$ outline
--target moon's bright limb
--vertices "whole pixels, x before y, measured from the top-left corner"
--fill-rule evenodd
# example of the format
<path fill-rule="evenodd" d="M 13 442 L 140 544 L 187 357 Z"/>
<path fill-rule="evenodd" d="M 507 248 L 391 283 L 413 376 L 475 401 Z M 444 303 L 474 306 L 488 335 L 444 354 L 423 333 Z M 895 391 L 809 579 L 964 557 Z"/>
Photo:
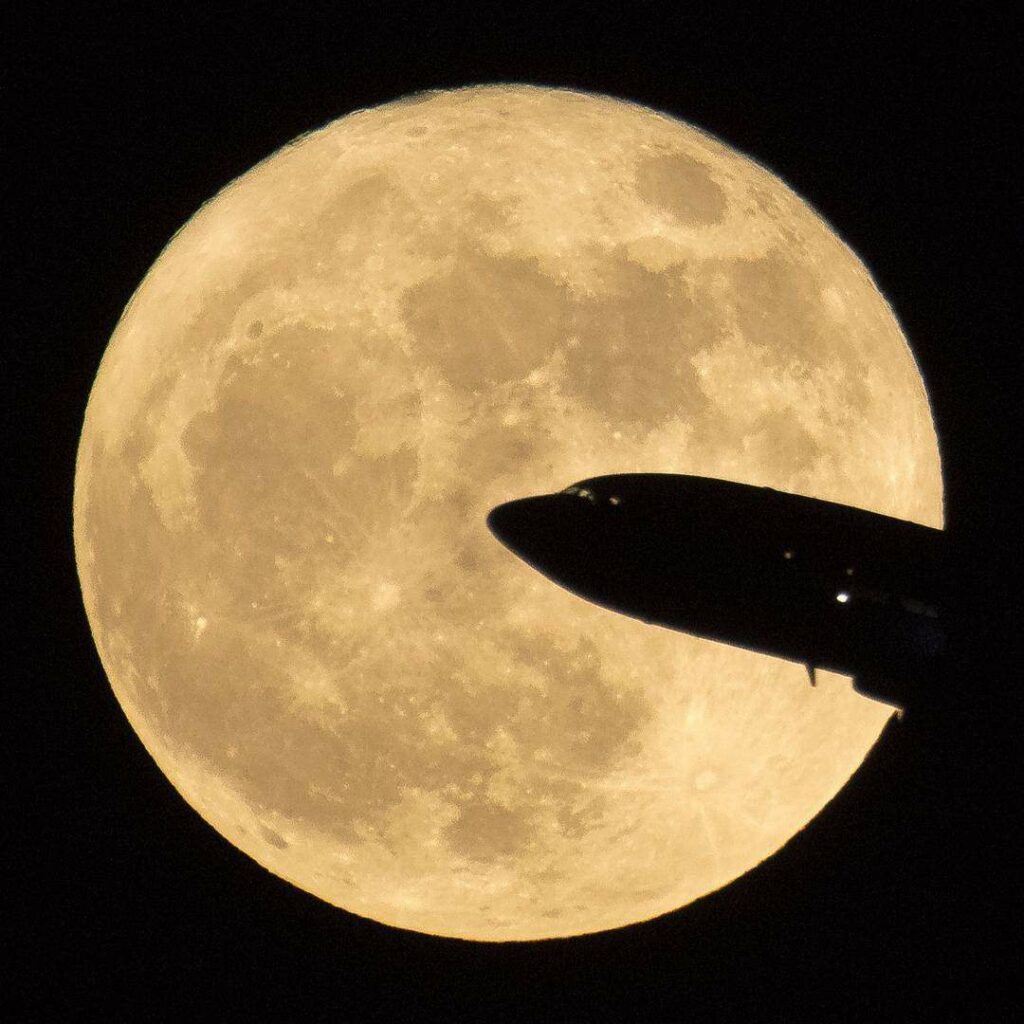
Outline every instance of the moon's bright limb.
<path fill-rule="evenodd" d="M 601 96 L 520 85 L 431 93 L 348 116 L 289 145 L 220 192 L 169 243 L 130 302 L 106 352 L 90 398 L 77 463 L 74 517 L 76 555 L 91 628 L 115 694 L 152 756 L 187 800 L 230 841 L 276 874 L 354 913 L 413 930 L 485 940 L 532 939 L 612 928 L 667 912 L 725 884 L 774 852 L 820 810 L 859 765 L 890 713 L 833 675 L 811 690 L 801 666 L 644 625 L 574 598 L 507 553 L 484 527 L 491 506 L 598 474 L 647 470 L 701 474 L 772 486 L 940 525 L 941 481 L 936 441 L 920 376 L 892 312 L 860 262 L 805 202 L 757 164 L 688 125 L 639 106 Z"/>

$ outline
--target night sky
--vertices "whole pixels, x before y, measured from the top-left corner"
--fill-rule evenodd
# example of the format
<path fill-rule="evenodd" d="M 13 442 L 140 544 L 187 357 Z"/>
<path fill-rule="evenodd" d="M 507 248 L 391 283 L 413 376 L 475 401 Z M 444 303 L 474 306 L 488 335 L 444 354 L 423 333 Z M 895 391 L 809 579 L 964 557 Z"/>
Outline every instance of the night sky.
<path fill-rule="evenodd" d="M 137 5 L 103 5 L 103 14 L 16 15 L 3 92 L 16 185 L 6 192 L 8 445 L 18 471 L 3 500 L 13 630 L 6 681 L 9 797 L 5 907 L 21 924 L 6 974 L 35 1007 L 20 1020 L 103 1011 L 113 1020 L 244 1015 L 250 1020 L 642 1021 L 760 1019 L 1006 1019 L 1001 990 L 1019 968 L 1020 870 L 1007 848 L 1020 811 L 1015 725 L 1019 717 L 1018 534 L 1019 278 L 1009 236 L 1019 229 L 1019 69 L 1010 38 L 1020 30 L 991 13 L 879 22 L 857 7 L 796 17 L 672 14 L 640 2 L 606 15 L 587 5 L 576 16 L 481 7 L 466 16 L 382 12 L 390 5 L 335 5 L 365 13 L 216 16 L 188 10 L 154 19 Z M 574 87 L 637 101 L 692 122 L 769 167 L 815 207 L 865 262 L 902 323 L 929 390 L 944 463 L 947 527 L 997 607 L 1012 607 L 965 678 L 922 714 L 891 723 L 859 773 L 817 819 L 777 855 L 723 890 L 653 922 L 577 939 L 528 944 L 482 945 L 407 933 L 344 913 L 272 876 L 220 837 L 177 794 L 138 742 L 107 684 L 81 606 L 70 535 L 74 456 L 90 384 L 123 307 L 171 235 L 225 184 L 297 135 L 347 113 L 421 89 L 503 81 Z"/>

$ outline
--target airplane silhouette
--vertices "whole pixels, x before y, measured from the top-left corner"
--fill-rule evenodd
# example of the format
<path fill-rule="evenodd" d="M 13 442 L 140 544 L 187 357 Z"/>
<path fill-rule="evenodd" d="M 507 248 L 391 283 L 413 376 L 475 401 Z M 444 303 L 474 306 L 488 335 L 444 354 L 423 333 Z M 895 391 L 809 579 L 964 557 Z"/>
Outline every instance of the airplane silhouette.
<path fill-rule="evenodd" d="M 804 663 L 813 686 L 817 667 L 850 675 L 857 692 L 904 710 L 939 680 L 951 650 L 950 613 L 956 590 L 945 531 L 852 507 L 765 488 L 697 476 L 652 473 L 607 475 L 582 480 L 556 493 L 514 500 L 494 508 L 486 518 L 489 529 L 504 545 L 544 575 L 582 598 L 649 623 Z"/>

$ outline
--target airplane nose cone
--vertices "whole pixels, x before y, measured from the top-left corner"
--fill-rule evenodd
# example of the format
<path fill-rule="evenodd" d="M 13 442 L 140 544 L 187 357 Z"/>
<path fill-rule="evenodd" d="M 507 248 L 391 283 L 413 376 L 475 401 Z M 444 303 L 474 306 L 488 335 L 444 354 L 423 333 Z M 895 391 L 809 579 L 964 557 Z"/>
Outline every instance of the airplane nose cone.
<path fill-rule="evenodd" d="M 531 537 L 544 532 L 544 524 L 550 520 L 550 496 L 541 496 L 514 500 L 500 505 L 491 510 L 486 519 L 488 528 L 504 545 L 516 551 L 520 544 L 528 544 Z"/>
<path fill-rule="evenodd" d="M 623 571 L 621 541 L 614 530 L 609 530 L 603 509 L 584 497 L 567 493 L 556 493 L 516 500 L 494 507 L 487 516 L 486 522 L 493 535 L 516 556 L 548 579 L 579 597 L 610 607 L 624 604 L 617 596 L 629 582 L 630 570 Z"/>
<path fill-rule="evenodd" d="M 549 570 L 573 556 L 582 539 L 576 515 L 579 500 L 559 494 L 513 500 L 498 506 L 491 510 L 486 519 L 487 525 L 496 538 L 514 553 L 542 571 Z"/>

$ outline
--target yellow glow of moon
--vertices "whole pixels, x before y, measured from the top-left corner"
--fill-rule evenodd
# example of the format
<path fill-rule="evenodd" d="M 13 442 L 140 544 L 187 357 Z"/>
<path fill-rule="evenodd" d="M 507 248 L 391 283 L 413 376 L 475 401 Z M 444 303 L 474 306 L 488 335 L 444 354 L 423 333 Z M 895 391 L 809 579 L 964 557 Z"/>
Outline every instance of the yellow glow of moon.
<path fill-rule="evenodd" d="M 920 375 L 892 312 L 861 263 L 808 205 L 762 167 L 694 128 L 636 104 L 537 86 L 491 86 L 430 93 L 347 116 L 289 145 L 228 186 L 173 238 L 130 301 L 106 352 L 89 400 L 78 456 L 74 510 L 76 557 L 92 633 L 117 698 L 155 761 L 190 804 L 229 841 L 282 878 L 348 911 L 407 929 L 481 940 L 541 939 L 618 927 L 670 911 L 727 883 L 776 851 L 842 787 L 877 737 L 890 711 L 852 692 L 848 680 L 825 674 L 815 690 L 799 665 L 649 626 L 574 598 L 510 555 L 485 529 L 493 505 L 597 474 L 643 470 L 702 474 L 791 490 L 940 526 L 942 489 L 936 440 Z"/>

